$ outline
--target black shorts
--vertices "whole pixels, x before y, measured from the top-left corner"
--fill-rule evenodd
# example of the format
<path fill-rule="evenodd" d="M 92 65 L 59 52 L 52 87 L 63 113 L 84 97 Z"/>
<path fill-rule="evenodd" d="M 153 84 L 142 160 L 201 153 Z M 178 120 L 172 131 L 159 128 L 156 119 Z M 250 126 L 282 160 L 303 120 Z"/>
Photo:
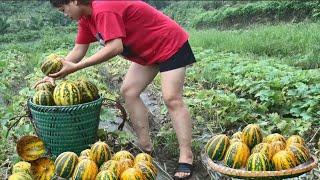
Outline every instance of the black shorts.
<path fill-rule="evenodd" d="M 188 41 L 186 41 L 182 47 L 172 56 L 166 61 L 158 64 L 159 66 L 159 71 L 162 72 L 168 71 L 179 68 L 184 67 L 193 63 L 196 62 L 195 57 Z"/>

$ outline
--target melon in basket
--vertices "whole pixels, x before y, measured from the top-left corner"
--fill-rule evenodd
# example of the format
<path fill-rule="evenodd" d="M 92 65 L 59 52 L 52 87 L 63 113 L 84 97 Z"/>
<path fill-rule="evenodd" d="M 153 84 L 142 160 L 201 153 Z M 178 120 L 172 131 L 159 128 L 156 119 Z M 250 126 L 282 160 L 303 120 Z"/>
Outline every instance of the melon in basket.
<path fill-rule="evenodd" d="M 220 135 L 216 135 L 209 140 L 205 147 L 205 150 L 209 157 L 213 160 L 218 160 L 218 161 L 223 159 L 227 150 L 229 146 L 230 142 L 229 138 L 224 134 L 218 134 Z"/>
<path fill-rule="evenodd" d="M 253 153 L 257 153 L 260 152 L 265 154 L 269 160 L 271 160 L 273 155 L 274 155 L 275 152 L 274 151 L 273 146 L 272 148 L 271 144 L 267 143 L 259 143 L 261 144 L 257 144 L 251 151 L 252 155 Z"/>
<path fill-rule="evenodd" d="M 246 168 L 249 171 L 268 171 L 272 170 L 272 166 L 269 160 L 265 154 L 263 153 L 254 153 L 252 154 L 251 154 L 247 161 Z"/>
<path fill-rule="evenodd" d="M 247 160 L 250 154 L 250 150 L 246 144 L 241 142 L 236 142 L 232 144 L 231 144 L 228 149 L 225 155 L 224 162 L 224 164 L 228 167 L 232 168 L 237 169 L 244 167 L 245 167 Z"/>
<path fill-rule="evenodd" d="M 285 150 L 286 146 L 286 144 L 282 141 L 273 141 L 275 142 L 271 142 L 270 145 L 272 146 L 274 153 L 276 153 L 282 150 Z"/>
<path fill-rule="evenodd" d="M 82 96 L 82 103 L 90 102 L 95 100 L 98 99 L 99 96 L 99 92 L 97 87 L 91 82 L 85 79 L 81 79 L 77 81 L 76 84 L 80 91 Z"/>
<path fill-rule="evenodd" d="M 304 163 L 310 159 L 310 157 L 311 157 L 308 149 L 302 145 L 298 143 L 292 143 L 288 145 L 287 145 L 286 149 L 287 151 L 291 151 L 294 155 L 297 163 L 297 165 Z"/>
<path fill-rule="evenodd" d="M 81 103 L 81 94 L 79 89 L 76 85 L 75 83 L 69 81 L 65 81 L 63 82 L 62 82 L 55 87 L 53 94 L 53 98 L 56 105 L 61 106 L 65 106 L 79 104 Z"/>
<path fill-rule="evenodd" d="M 274 133 L 269 135 L 265 137 L 264 136 L 263 142 L 268 143 L 270 143 L 276 141 L 281 141 L 285 143 L 286 143 L 286 141 L 284 137 L 280 134 L 276 133 Z"/>
<path fill-rule="evenodd" d="M 35 87 L 36 91 L 45 90 L 43 91 L 48 91 L 52 93 L 53 93 L 55 87 L 50 83 L 48 82 L 44 82 L 39 84 Z"/>
<path fill-rule="evenodd" d="M 242 134 L 242 142 L 243 142 L 251 149 L 256 145 L 263 141 L 263 137 L 262 132 L 259 126 L 255 124 L 249 124 L 243 129 Z"/>
<path fill-rule="evenodd" d="M 304 146 L 305 144 L 304 140 L 301 136 L 297 135 L 293 135 L 291 136 L 287 139 L 286 144 L 287 145 L 294 143 L 298 143 Z"/>
<path fill-rule="evenodd" d="M 33 97 L 32 102 L 39 105 L 49 106 L 53 106 L 55 104 L 54 101 L 53 97 L 52 92 L 43 90 L 39 90 L 38 92 L 37 90 Z"/>
<path fill-rule="evenodd" d="M 284 170 L 292 168 L 296 166 L 296 160 L 293 153 L 289 151 L 283 150 L 282 150 L 278 152 L 272 157 L 272 162 L 275 169 L 275 170 L 279 171 L 280 170 Z"/>

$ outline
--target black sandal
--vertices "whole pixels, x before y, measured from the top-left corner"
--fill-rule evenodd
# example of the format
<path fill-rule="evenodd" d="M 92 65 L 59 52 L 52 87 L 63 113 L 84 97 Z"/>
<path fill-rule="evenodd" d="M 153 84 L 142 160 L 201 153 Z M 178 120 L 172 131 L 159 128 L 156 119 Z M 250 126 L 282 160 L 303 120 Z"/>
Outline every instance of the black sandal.
<path fill-rule="evenodd" d="M 193 165 L 188 163 L 178 163 L 178 167 L 175 171 L 174 174 L 175 172 L 175 174 L 180 172 L 181 173 L 189 173 L 189 175 L 183 176 L 182 177 L 174 175 L 174 177 L 173 175 L 174 180 L 186 180 L 190 178 L 192 176 L 193 172 Z"/>

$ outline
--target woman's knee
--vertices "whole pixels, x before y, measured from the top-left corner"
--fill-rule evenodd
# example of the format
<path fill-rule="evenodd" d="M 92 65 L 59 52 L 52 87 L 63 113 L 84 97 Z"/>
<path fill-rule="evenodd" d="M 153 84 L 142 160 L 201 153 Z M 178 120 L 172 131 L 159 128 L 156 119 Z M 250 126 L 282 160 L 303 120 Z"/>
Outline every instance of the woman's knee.
<path fill-rule="evenodd" d="M 184 103 L 183 102 L 182 96 L 179 94 L 164 94 L 163 97 L 165 103 L 168 108 L 175 108 L 183 106 Z"/>
<path fill-rule="evenodd" d="M 139 97 L 141 92 L 138 89 L 131 85 L 122 85 L 120 89 L 120 93 L 122 96 L 123 97 L 126 99 L 130 99 Z"/>

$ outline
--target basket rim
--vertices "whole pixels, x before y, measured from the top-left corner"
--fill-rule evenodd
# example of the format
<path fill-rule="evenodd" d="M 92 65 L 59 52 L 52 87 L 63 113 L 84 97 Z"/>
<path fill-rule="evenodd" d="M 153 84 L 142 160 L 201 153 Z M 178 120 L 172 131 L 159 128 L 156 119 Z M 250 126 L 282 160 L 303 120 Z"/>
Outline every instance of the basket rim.
<path fill-rule="evenodd" d="M 242 169 L 235 169 L 216 163 L 210 159 L 208 155 L 207 155 L 203 150 L 201 154 L 202 157 L 202 161 L 206 161 L 207 167 L 214 171 L 230 176 L 234 177 L 247 178 L 259 178 L 282 177 L 286 177 L 291 176 L 291 177 L 303 174 L 310 171 L 314 168 L 317 167 L 318 161 L 317 157 L 313 155 L 311 155 L 310 160 L 303 164 L 301 164 L 293 168 L 285 170 L 277 171 L 249 171 Z"/>
<path fill-rule="evenodd" d="M 28 106 L 31 107 L 39 109 L 43 108 L 48 109 L 56 109 L 75 108 L 81 107 L 92 106 L 92 104 L 100 104 L 99 102 L 104 100 L 107 98 L 105 98 L 101 95 L 99 95 L 99 98 L 93 101 L 88 102 L 79 104 L 64 106 L 56 106 L 58 105 L 51 106 L 39 105 L 32 102 L 32 98 L 29 98 L 27 102 Z"/>

